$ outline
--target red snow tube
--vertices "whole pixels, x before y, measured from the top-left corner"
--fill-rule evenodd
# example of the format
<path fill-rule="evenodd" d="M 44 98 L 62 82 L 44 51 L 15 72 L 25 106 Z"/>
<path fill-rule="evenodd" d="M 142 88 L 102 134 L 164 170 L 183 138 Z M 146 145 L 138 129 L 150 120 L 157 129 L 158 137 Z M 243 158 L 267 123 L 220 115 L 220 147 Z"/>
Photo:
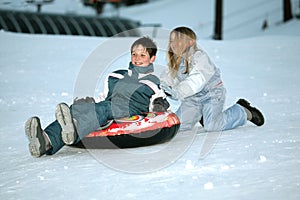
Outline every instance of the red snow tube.
<path fill-rule="evenodd" d="M 77 146 L 79 147 L 96 149 L 97 148 L 128 148 L 144 146 L 152 145 L 161 143 L 166 142 L 172 139 L 176 134 L 180 126 L 180 122 L 178 118 L 174 113 L 170 112 L 150 112 L 143 115 L 136 115 L 129 118 L 124 118 L 116 120 L 111 120 L 104 126 L 86 136 Z"/>

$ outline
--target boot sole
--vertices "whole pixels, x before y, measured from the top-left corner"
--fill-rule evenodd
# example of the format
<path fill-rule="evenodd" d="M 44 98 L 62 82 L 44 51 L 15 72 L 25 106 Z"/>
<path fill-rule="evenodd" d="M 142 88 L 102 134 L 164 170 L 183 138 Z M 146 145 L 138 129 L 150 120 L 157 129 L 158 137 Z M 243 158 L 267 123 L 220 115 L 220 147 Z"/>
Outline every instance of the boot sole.
<path fill-rule="evenodd" d="M 55 114 L 56 118 L 60 125 L 62 129 L 61 136 L 62 134 L 62 139 L 65 144 L 70 145 L 74 143 L 77 138 L 76 134 L 72 117 L 69 106 L 68 105 L 64 103 L 61 103 L 57 105 Z"/>
<path fill-rule="evenodd" d="M 40 121 L 38 117 L 33 117 L 26 121 L 25 126 L 25 132 L 27 137 L 29 141 L 29 150 L 32 156 L 37 157 L 39 157 L 44 154 L 45 150 L 45 142 L 44 137 L 42 131 L 40 127 Z"/>

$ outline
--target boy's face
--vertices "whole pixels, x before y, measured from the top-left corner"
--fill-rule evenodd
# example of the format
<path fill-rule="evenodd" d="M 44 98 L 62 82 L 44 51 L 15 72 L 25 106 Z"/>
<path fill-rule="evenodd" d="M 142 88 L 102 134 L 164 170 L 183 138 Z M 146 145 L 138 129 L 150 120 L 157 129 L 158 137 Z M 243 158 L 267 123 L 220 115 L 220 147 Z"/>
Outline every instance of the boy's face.
<path fill-rule="evenodd" d="M 153 55 L 150 59 L 150 56 L 146 49 L 146 48 L 141 45 L 140 45 L 133 47 L 131 55 L 131 61 L 133 65 L 140 67 L 145 67 L 149 66 L 149 64 L 153 63 L 156 57 L 154 56 Z"/>

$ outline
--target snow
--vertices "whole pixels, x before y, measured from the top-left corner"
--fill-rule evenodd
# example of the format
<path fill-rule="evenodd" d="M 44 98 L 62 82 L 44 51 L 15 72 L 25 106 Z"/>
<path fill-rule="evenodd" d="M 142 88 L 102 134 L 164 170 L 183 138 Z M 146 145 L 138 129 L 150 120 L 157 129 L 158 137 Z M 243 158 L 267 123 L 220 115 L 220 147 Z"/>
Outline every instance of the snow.
<path fill-rule="evenodd" d="M 229 40 L 213 41 L 208 39 L 208 35 L 199 39 L 199 45 L 204 48 L 221 70 L 224 83 L 227 89 L 227 107 L 242 96 L 262 110 L 266 118 L 266 123 L 261 128 L 249 123 L 237 129 L 218 133 L 206 133 L 200 126 L 191 131 L 179 133 L 171 142 L 159 145 L 125 150 L 110 150 L 106 149 L 88 150 L 66 146 L 55 155 L 36 158 L 31 157 L 28 151 L 28 142 L 24 132 L 24 122 L 31 116 L 36 115 L 40 117 L 44 128 L 54 120 L 54 111 L 56 104 L 63 101 L 70 104 L 77 93 L 77 85 L 84 68 L 92 65 L 89 61 L 97 55 L 98 61 L 94 64 L 102 74 L 95 74 L 101 81 L 109 69 L 127 66 L 129 44 L 137 38 L 111 38 L 68 36 L 34 35 L 0 32 L 0 148 L 1 154 L 0 199 L 144 199 L 283 199 L 296 200 L 300 198 L 300 92 L 298 86 L 300 71 L 299 65 L 300 37 L 299 20 L 295 19 L 285 24 L 271 24 L 270 28 L 264 31 L 252 29 L 249 24 L 247 36 L 237 30 L 224 34 Z M 192 23 L 200 23 L 187 16 L 194 16 L 194 11 L 184 13 L 181 8 L 186 7 L 183 3 L 173 4 L 168 7 L 170 0 L 154 1 L 150 4 L 137 6 L 142 9 L 134 14 L 133 7 L 120 10 L 120 15 L 130 15 L 147 23 L 158 22 L 164 24 L 160 31 L 165 32 L 177 25 L 188 25 L 196 29 L 198 34 L 202 30 Z M 156 63 L 157 71 L 164 70 L 165 63 L 164 52 L 166 39 L 158 36 L 156 40 L 160 48 Z M 185 16 L 177 24 L 175 19 L 164 19 L 159 13 L 160 9 L 171 15 L 176 11 Z M 116 43 L 121 44 L 117 49 L 114 45 L 111 52 L 117 55 L 109 60 L 107 54 L 96 54 L 102 51 L 101 47 Z M 244 9 L 246 4 L 231 0 L 233 6 L 227 5 L 229 10 Z M 209 24 L 212 13 L 204 9 L 208 13 L 203 13 L 203 23 Z M 253 0 L 251 5 L 264 4 L 275 1 L 263 1 Z M 198 1 L 186 0 L 187 5 L 199 5 Z M 94 92 L 102 91 L 100 80 Z"/>

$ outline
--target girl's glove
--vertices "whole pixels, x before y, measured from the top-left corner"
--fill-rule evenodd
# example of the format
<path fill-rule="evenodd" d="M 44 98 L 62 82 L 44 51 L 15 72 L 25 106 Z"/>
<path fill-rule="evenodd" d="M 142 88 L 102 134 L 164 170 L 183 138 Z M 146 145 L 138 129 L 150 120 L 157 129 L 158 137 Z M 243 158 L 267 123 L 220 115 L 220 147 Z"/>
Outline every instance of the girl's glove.
<path fill-rule="evenodd" d="M 164 91 L 167 96 L 172 99 L 178 100 L 179 98 L 177 92 L 172 89 L 171 87 L 166 85 L 167 84 L 161 83 L 160 86 Z"/>

